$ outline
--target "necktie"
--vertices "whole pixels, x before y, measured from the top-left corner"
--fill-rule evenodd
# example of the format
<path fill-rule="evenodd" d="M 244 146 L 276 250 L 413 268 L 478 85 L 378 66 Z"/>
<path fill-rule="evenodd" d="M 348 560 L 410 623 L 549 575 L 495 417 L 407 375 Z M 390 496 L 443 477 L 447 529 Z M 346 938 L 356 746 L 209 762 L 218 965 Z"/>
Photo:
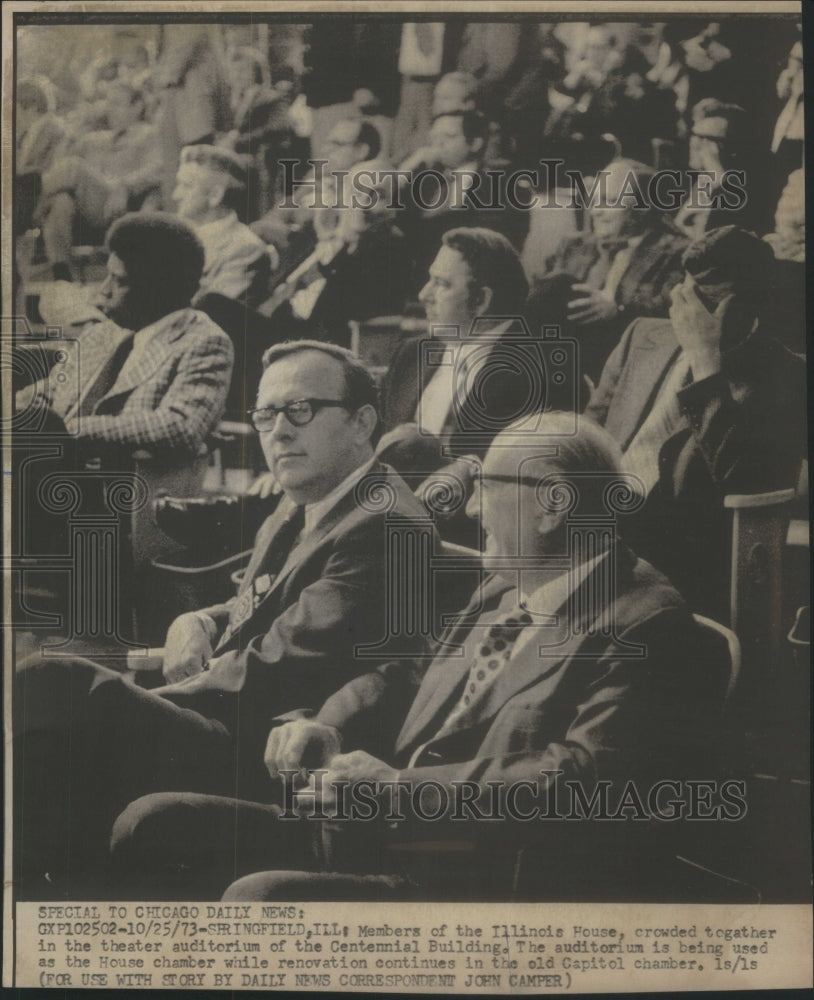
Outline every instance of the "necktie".
<path fill-rule="evenodd" d="M 295 507 L 280 525 L 270 545 L 268 555 L 261 567 L 263 572 L 256 575 L 238 595 L 231 609 L 228 624 L 218 644 L 219 651 L 229 640 L 251 617 L 264 598 L 295 546 L 304 525 L 305 517 L 305 506 Z"/>
<path fill-rule="evenodd" d="M 301 505 L 294 508 L 281 524 L 272 541 L 267 558 L 262 567 L 265 575 L 273 579 L 282 568 L 296 543 L 305 523 L 305 506 Z"/>
<path fill-rule="evenodd" d="M 445 735 L 473 717 L 483 702 L 487 694 L 510 660 L 516 642 L 523 630 L 532 624 L 532 616 L 517 606 L 511 612 L 498 618 L 490 627 L 479 647 L 468 674 L 463 691 L 458 703 L 447 718 L 437 736 Z"/>
<path fill-rule="evenodd" d="M 90 380 L 84 393 L 65 417 L 75 415 L 80 417 L 92 415 L 99 403 L 115 384 L 116 380 L 133 348 L 135 334 L 130 331 L 110 356 L 101 366 L 94 377 Z"/>

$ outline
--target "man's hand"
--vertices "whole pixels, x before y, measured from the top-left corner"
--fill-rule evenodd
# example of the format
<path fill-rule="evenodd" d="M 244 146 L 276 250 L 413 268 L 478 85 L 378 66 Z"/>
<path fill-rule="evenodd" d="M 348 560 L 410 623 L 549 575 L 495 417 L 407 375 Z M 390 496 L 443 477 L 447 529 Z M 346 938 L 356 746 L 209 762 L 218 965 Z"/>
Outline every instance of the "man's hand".
<path fill-rule="evenodd" d="M 282 491 L 281 487 L 273 473 L 269 472 L 261 474 L 255 479 L 247 491 L 248 495 L 256 495 L 263 499 L 273 495 L 279 495 Z"/>
<path fill-rule="evenodd" d="M 116 219 L 126 213 L 127 209 L 129 194 L 127 187 L 122 184 L 116 184 L 110 191 L 107 197 L 104 207 L 104 215 L 107 220 L 111 221 Z"/>
<path fill-rule="evenodd" d="M 576 283 L 571 286 L 574 292 L 579 293 L 581 297 L 568 302 L 568 321 L 584 324 L 606 321 L 616 316 L 618 312 L 618 308 L 614 300 L 601 291 L 592 288 L 588 285 Z"/>
<path fill-rule="evenodd" d="M 364 751 L 357 750 L 346 754 L 340 754 L 333 757 L 326 772 L 321 777 L 320 787 L 322 792 L 317 801 L 314 800 L 315 783 L 312 779 L 307 790 L 303 790 L 303 796 L 299 809 L 305 813 L 320 807 L 326 813 L 330 815 L 336 812 L 337 800 L 333 782 L 338 781 L 346 785 L 351 785 L 363 781 L 382 784 L 395 782 L 398 778 L 398 771 Z M 295 808 L 297 803 L 295 796 Z"/>
<path fill-rule="evenodd" d="M 438 154 L 436 149 L 432 145 L 428 145 L 419 148 L 405 159 L 399 168 L 404 171 L 415 171 L 428 165 L 435 165 L 438 161 Z"/>
<path fill-rule="evenodd" d="M 181 615 L 171 624 L 166 637 L 163 670 L 164 677 L 171 684 L 201 673 L 212 658 L 214 634 L 207 626 L 204 619 L 194 612 Z"/>
<path fill-rule="evenodd" d="M 272 730 L 268 739 L 264 756 L 264 762 L 272 778 L 276 778 L 281 770 L 325 767 L 341 750 L 341 735 L 336 728 L 304 719 L 289 722 Z"/>
<path fill-rule="evenodd" d="M 722 366 L 721 340 L 724 317 L 733 298 L 732 294 L 722 300 L 712 314 L 699 298 L 694 288 L 685 282 L 675 287 L 671 294 L 670 319 L 677 338 L 690 365 L 694 381 L 699 381 L 719 372 Z"/>

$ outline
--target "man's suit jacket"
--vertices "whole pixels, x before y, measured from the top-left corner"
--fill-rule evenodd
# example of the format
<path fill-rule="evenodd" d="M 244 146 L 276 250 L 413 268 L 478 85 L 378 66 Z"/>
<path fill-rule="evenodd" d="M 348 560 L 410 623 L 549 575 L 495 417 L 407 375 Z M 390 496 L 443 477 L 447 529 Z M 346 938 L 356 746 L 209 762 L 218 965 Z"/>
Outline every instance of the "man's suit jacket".
<path fill-rule="evenodd" d="M 265 738 L 273 717 L 292 709 L 317 708 L 332 692 L 376 662 L 376 653 L 359 649 L 387 638 L 389 618 L 386 603 L 397 591 L 392 574 L 405 575 L 406 569 L 390 562 L 392 551 L 387 545 L 388 517 L 409 531 L 409 522 L 419 520 L 426 524 L 426 511 L 400 478 L 391 468 L 378 464 L 362 480 L 360 496 L 391 495 L 391 511 L 366 509 L 357 501 L 356 490 L 351 490 L 293 550 L 275 577 L 264 580 L 270 562 L 276 555 L 275 538 L 294 505 L 285 497 L 258 532 L 253 554 L 237 596 L 232 601 L 205 610 L 218 623 L 220 642 L 215 649 L 216 663 L 208 673 L 192 680 L 210 690 L 241 691 L 241 725 L 249 725 L 248 713 L 256 715 Z M 405 640 L 411 652 L 422 653 L 426 639 L 418 634 Z M 236 627 L 237 615 L 246 617 Z M 226 631 L 231 615 L 234 627 Z M 260 600 L 252 609 L 254 595 Z"/>
<path fill-rule="evenodd" d="M 535 412 L 543 408 L 573 410 L 575 386 L 568 378 L 560 385 L 548 380 L 544 386 L 543 399 L 538 398 L 539 379 L 529 368 L 531 353 L 516 336 L 517 328 L 513 323 L 498 335 L 496 347 L 501 348 L 502 363 L 493 366 L 487 378 L 466 380 L 471 393 L 462 403 L 459 413 L 471 413 L 475 423 L 480 412 L 489 416 L 489 425 L 477 425 L 477 434 L 473 436 L 459 426 L 454 428 L 449 440 L 449 450 L 453 455 L 485 454 L 489 441 L 499 430 L 521 415 L 522 403 L 526 399 L 529 405 L 522 412 Z M 407 337 L 396 349 L 381 387 L 381 408 L 384 426 L 387 431 L 414 421 L 421 393 L 426 388 L 436 369 L 428 366 L 427 352 L 421 350 L 421 343 L 428 340 L 428 334 Z M 516 364 L 504 363 L 515 354 Z M 477 381 L 478 401 L 473 396 Z M 529 346 L 537 342 L 529 338 Z M 448 423 L 454 424 L 454 414 Z"/>
<path fill-rule="evenodd" d="M 571 292 L 571 282 L 584 283 L 599 257 L 597 242 L 591 234 L 568 237 L 548 263 L 548 273 L 536 282 L 529 296 L 527 312 L 534 323 L 557 324 L 580 341 L 581 370 L 596 383 L 607 358 L 627 325 L 638 316 L 668 316 L 671 289 L 683 279 L 682 255 L 689 242 L 688 238 L 666 224 L 648 230 L 641 241 L 632 251 L 629 263 L 619 282 L 615 296 L 619 312 L 609 320 L 590 324 L 571 323 L 568 318 L 567 303 L 576 296 Z"/>
<path fill-rule="evenodd" d="M 422 678 L 412 665 L 392 663 L 338 691 L 321 709 L 316 720 L 340 729 L 345 747 L 360 746 L 388 759 L 406 782 L 436 781 L 449 788 L 452 781 L 477 781 L 485 792 L 486 781 L 541 780 L 540 770 L 563 771 L 562 780 L 576 779 L 588 786 L 602 778 L 627 780 L 680 775 L 693 771 L 698 757 L 708 753 L 703 734 L 721 707 L 728 677 L 711 666 L 708 644 L 679 595 L 664 577 L 619 543 L 607 557 L 615 560 L 615 590 L 602 608 L 584 598 L 597 584 L 595 569 L 566 606 L 556 609 L 559 625 L 539 626 L 538 641 L 528 642 L 504 668 L 474 718 L 439 738 L 438 733 L 462 693 L 472 658 L 439 652 Z M 478 615 L 477 624 L 453 627 L 442 640 L 462 644 L 490 623 L 509 584 L 491 576 L 463 615 Z M 596 625 L 598 614 L 613 624 L 613 634 Z M 547 655 L 538 655 L 538 645 L 547 646 Z M 415 764 L 410 759 L 423 746 Z"/>
<path fill-rule="evenodd" d="M 637 316 L 667 316 L 670 302 L 669 293 L 684 278 L 681 257 L 689 242 L 687 237 L 670 227 L 662 226 L 648 230 L 641 241 L 633 250 L 630 262 L 619 283 L 616 300 L 627 323 Z M 549 271 L 564 271 L 578 282 L 584 282 L 599 256 L 599 250 L 595 238 L 590 235 L 579 235 L 567 239 L 549 263 Z"/>
<path fill-rule="evenodd" d="M 621 526 L 638 550 L 667 574 L 688 598 L 698 594 L 696 604 L 709 613 L 723 610 L 717 602 L 728 595 L 726 546 L 730 531 L 721 500 L 728 493 L 752 493 L 794 487 L 805 452 L 805 363 L 760 329 L 726 357 L 722 373 L 690 385 L 679 392 L 681 420 L 659 452 L 659 479 L 641 510 Z M 660 386 L 681 350 L 669 320 L 640 319 L 631 324 L 608 361 L 584 414 L 605 426 L 625 451 L 649 414 Z"/>
<path fill-rule="evenodd" d="M 413 291 L 411 257 L 404 236 L 397 227 L 385 223 L 362 233 L 355 251 L 350 254 L 346 247 L 327 265 L 322 269 L 326 282 L 314 305 L 310 320 L 329 333 L 334 332 L 340 333 L 349 320 L 361 321 L 372 317 L 398 315 L 402 313 L 409 293 Z"/>
<path fill-rule="evenodd" d="M 207 227 L 199 234 L 205 250 L 205 263 L 198 296 L 210 293 L 219 293 L 231 299 L 243 302 L 254 309 L 267 297 L 272 267 L 272 256 L 276 259 L 276 251 L 270 250 L 257 235 L 234 216 L 213 228 Z"/>
<path fill-rule="evenodd" d="M 205 314 L 192 309 L 184 309 L 172 313 L 157 322 L 157 328 L 146 349 L 137 357 L 130 357 L 118 372 L 111 373 L 111 384 L 96 404 L 91 415 L 80 417 L 77 429 L 79 442 L 95 445 L 118 444 L 133 447 L 145 447 L 158 451 L 172 450 L 195 454 L 220 419 L 228 392 L 232 369 L 233 352 L 230 340 Z M 66 379 L 53 385 L 52 406 L 62 417 L 70 417 L 75 407 L 77 385 L 83 391 L 129 334 L 109 321 L 86 325 L 66 366 Z"/>

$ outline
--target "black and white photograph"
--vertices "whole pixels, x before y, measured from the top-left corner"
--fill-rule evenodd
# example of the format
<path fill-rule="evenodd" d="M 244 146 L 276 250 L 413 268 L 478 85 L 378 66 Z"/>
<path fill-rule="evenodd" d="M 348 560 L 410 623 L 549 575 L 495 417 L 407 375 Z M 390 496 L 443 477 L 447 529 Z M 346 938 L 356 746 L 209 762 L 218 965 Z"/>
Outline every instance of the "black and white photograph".
<path fill-rule="evenodd" d="M 804 133 L 809 11 L 794 3 L 412 4 L 155 4 L 4 4 L 2 309 L 5 725 L 4 986 L 64 989 L 311 990 L 386 993 L 534 993 L 812 987 L 810 599 Z"/>

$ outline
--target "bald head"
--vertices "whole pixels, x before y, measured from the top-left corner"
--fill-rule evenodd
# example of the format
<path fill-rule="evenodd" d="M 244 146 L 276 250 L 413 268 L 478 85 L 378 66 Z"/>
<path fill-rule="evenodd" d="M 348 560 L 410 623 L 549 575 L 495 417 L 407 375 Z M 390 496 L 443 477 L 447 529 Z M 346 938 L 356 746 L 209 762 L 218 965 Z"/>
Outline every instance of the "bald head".
<path fill-rule="evenodd" d="M 542 556 L 564 554 L 567 541 L 566 523 L 570 513 L 576 512 L 590 524 L 593 519 L 607 516 L 606 495 L 611 482 L 622 483 L 621 456 L 618 445 L 604 429 L 587 418 L 556 412 L 541 416 L 533 433 L 529 431 L 529 418 L 517 422 L 495 437 L 484 460 L 480 497 L 474 497 L 469 510 L 471 516 L 480 517 L 486 536 L 486 557 Z"/>

